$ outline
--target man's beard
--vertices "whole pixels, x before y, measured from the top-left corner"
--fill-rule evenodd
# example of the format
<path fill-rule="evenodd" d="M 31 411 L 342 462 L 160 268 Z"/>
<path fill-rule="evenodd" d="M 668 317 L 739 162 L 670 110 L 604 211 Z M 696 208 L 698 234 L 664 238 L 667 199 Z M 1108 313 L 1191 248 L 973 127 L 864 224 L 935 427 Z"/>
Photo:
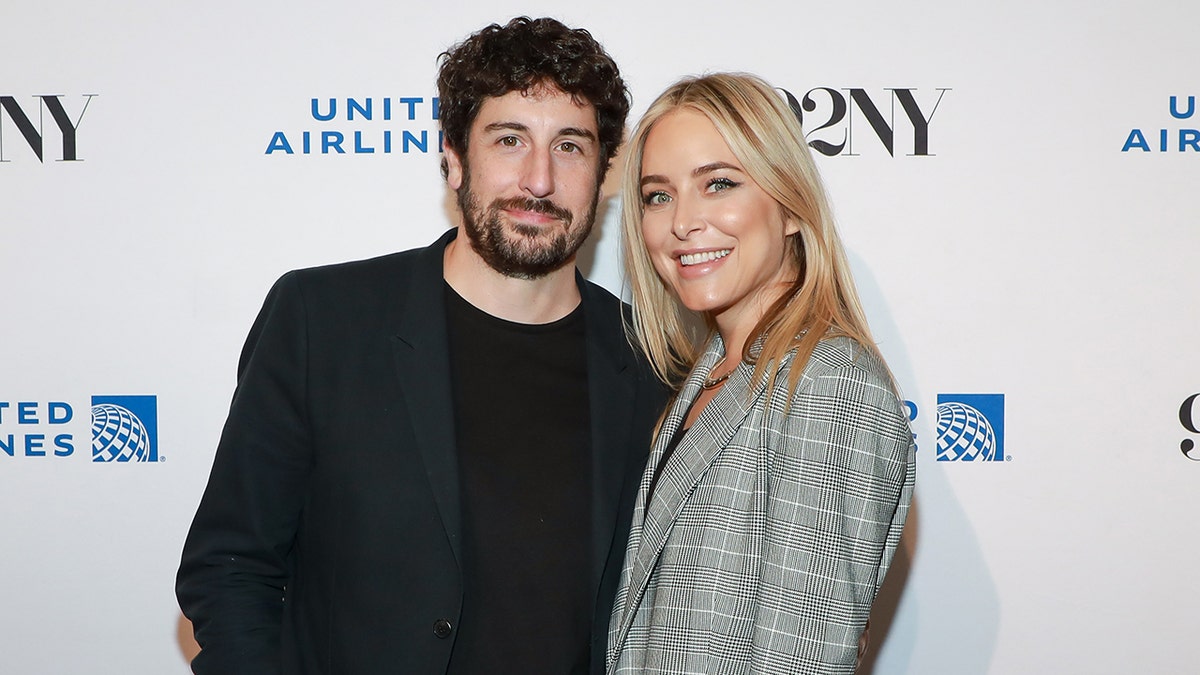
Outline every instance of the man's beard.
<path fill-rule="evenodd" d="M 598 185 L 595 197 L 577 227 L 572 228 L 574 217 L 571 212 L 547 199 L 520 197 L 494 200 L 486 209 L 482 209 L 470 187 L 469 171 L 463 166 L 463 183 L 457 192 L 457 200 L 471 245 L 489 266 L 506 276 L 523 279 L 537 279 L 561 268 L 573 258 L 588 236 L 593 226 L 599 197 Z M 563 228 L 550 230 L 513 221 L 507 233 L 502 218 L 503 209 L 523 210 L 543 214 L 560 220 Z"/>

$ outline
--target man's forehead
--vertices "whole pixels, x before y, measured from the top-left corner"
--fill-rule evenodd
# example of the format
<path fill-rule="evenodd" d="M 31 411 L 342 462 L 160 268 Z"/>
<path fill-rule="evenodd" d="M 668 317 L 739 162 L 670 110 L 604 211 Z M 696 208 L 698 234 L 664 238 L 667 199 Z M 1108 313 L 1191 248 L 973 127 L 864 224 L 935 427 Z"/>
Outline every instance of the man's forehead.
<path fill-rule="evenodd" d="M 522 97 L 527 99 L 540 100 L 563 97 L 568 97 L 579 106 L 589 106 L 590 102 L 586 98 L 573 94 L 568 94 L 554 83 L 549 81 L 540 81 L 532 84 L 527 88 L 520 90 L 514 90 L 508 93 L 520 93 Z"/>
<path fill-rule="evenodd" d="M 553 85 L 541 84 L 524 91 L 514 90 L 497 97 L 488 97 L 483 100 L 473 126 L 479 129 L 492 124 L 510 122 L 528 125 L 568 128 L 583 128 L 595 134 L 598 127 L 595 108 L 590 102 L 567 93 Z"/>

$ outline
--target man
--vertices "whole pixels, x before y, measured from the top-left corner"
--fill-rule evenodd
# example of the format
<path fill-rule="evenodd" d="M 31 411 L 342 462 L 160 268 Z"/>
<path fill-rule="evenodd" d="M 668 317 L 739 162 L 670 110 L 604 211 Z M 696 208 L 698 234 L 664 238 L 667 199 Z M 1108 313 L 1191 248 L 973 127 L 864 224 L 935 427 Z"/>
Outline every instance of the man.
<path fill-rule="evenodd" d="M 626 342 L 620 301 L 578 275 L 572 264 L 593 223 L 601 182 L 621 139 L 629 100 L 614 63 L 586 31 L 569 29 L 554 20 L 520 18 L 484 29 L 444 54 L 438 80 L 445 149 L 443 172 L 462 209 L 461 223 L 429 247 L 366 261 L 288 273 L 273 287 L 242 351 L 237 388 L 206 491 L 184 549 L 176 591 L 202 648 L 192 665 L 195 673 L 601 673 L 609 612 L 621 563 L 634 492 L 664 393 Z"/>

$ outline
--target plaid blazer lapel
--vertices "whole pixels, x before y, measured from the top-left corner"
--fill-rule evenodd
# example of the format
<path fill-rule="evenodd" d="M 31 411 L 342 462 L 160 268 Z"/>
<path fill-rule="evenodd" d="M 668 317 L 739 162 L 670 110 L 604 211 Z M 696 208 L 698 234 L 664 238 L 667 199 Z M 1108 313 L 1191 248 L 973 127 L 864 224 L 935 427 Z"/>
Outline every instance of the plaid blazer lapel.
<path fill-rule="evenodd" d="M 710 343 L 687 379 L 666 417 L 657 437 L 639 488 L 626 562 L 629 583 L 623 590 L 625 612 L 621 623 L 619 643 L 627 632 L 648 585 L 649 579 L 674 524 L 693 489 L 729 442 L 753 407 L 753 401 L 764 394 L 762 385 L 751 391 L 752 366 L 742 362 L 721 389 L 686 432 L 664 466 L 659 469 L 665 449 L 684 421 L 690 408 L 702 390 L 702 384 L 724 353 L 724 346 L 717 335 Z M 650 483 L 656 470 L 661 472 L 650 504 L 645 504 Z"/>

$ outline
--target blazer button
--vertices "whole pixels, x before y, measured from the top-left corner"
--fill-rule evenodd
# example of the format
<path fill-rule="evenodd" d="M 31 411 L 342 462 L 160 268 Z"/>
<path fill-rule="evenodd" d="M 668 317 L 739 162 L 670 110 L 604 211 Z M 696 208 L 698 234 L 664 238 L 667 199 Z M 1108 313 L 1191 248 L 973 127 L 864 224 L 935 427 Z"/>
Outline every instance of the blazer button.
<path fill-rule="evenodd" d="M 443 639 L 448 637 L 452 631 L 452 625 L 447 619 L 438 619 L 434 624 L 434 633 L 436 637 Z"/>

